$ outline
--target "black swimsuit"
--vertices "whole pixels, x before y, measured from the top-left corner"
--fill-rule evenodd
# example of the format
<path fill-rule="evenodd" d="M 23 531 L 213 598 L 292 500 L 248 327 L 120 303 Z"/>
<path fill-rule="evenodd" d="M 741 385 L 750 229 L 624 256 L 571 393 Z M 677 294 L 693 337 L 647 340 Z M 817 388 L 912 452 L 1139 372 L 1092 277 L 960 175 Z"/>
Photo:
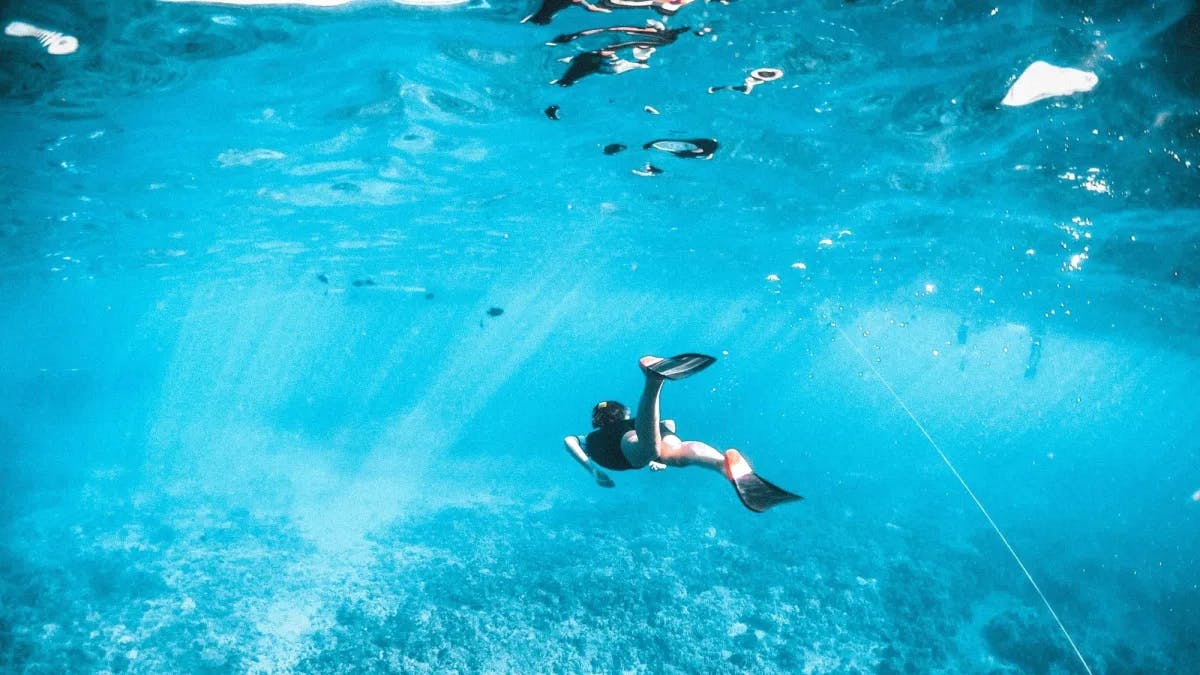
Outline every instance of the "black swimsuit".
<path fill-rule="evenodd" d="M 585 440 L 585 451 L 589 458 L 597 464 L 607 469 L 618 471 L 639 468 L 631 465 L 621 449 L 621 440 L 625 433 L 635 429 L 635 419 L 626 419 L 601 427 L 588 434 Z M 660 422 L 660 432 L 662 436 L 676 434 Z"/>

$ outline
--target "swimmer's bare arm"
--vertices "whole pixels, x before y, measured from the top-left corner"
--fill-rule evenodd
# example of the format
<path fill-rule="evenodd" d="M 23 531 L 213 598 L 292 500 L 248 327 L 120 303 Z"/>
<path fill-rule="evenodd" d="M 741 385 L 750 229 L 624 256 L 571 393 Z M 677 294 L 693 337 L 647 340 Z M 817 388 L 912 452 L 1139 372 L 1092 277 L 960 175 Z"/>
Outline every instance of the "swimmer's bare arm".
<path fill-rule="evenodd" d="M 611 13 L 611 9 L 606 8 L 591 4 L 585 0 L 571 0 L 576 4 L 583 6 L 587 10 L 592 12 L 607 13 Z"/>
<path fill-rule="evenodd" d="M 601 0 L 605 4 L 617 8 L 650 8 L 660 3 L 655 0 Z"/>
<path fill-rule="evenodd" d="M 614 482 L 590 460 L 580 444 L 578 436 L 568 436 L 564 438 L 564 444 L 568 453 L 586 470 L 592 475 L 598 485 L 605 487 L 614 487 Z"/>

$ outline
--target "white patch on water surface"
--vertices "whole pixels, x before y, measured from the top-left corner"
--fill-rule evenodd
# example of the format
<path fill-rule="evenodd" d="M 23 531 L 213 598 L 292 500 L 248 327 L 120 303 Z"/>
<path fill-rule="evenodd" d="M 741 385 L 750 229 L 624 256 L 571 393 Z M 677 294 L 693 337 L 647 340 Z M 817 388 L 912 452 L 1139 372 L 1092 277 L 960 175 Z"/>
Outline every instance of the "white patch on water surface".
<path fill-rule="evenodd" d="M 50 55 L 66 55 L 74 53 L 78 48 L 79 44 L 76 37 L 51 30 L 44 29 L 24 22 L 14 21 L 8 24 L 5 29 L 5 34 L 12 37 L 28 37 L 35 38 L 46 50 Z"/>
<path fill-rule="evenodd" d="M 261 6 L 294 5 L 316 7 L 335 7 L 349 4 L 355 0 L 159 0 L 160 2 L 186 4 L 207 4 L 241 6 Z"/>
<path fill-rule="evenodd" d="M 338 7 L 351 4 L 357 0 L 158 0 L 162 2 L 185 4 L 207 4 L 241 6 L 278 6 L 283 5 L 317 7 L 321 8 Z M 394 4 L 429 7 L 444 7 L 465 4 L 468 0 L 391 0 Z M 359 3 L 363 4 L 376 4 L 374 3 Z"/>
<path fill-rule="evenodd" d="M 250 150 L 241 150 L 231 149 L 221 153 L 217 158 L 218 163 L 223 167 L 248 166 L 258 162 L 267 161 L 276 161 L 286 158 L 285 154 L 276 150 L 265 148 L 257 148 Z"/>
<path fill-rule="evenodd" d="M 296 176 L 310 176 L 328 173 L 358 172 L 368 170 L 369 166 L 364 162 L 360 160 L 343 160 L 341 161 L 317 162 L 300 165 L 291 169 L 289 173 Z"/>
<path fill-rule="evenodd" d="M 1026 68 L 1014 83 L 1001 101 L 1001 105 L 1013 107 L 1027 105 L 1048 98 L 1066 96 L 1091 91 L 1098 82 L 1098 78 L 1094 73 L 1077 69 L 1054 66 L 1044 61 L 1037 61 Z"/>
<path fill-rule="evenodd" d="M 690 152 L 699 147 L 693 143 L 685 141 L 667 140 L 660 140 L 655 142 L 651 145 L 656 149 L 671 153 L 680 152 Z"/>

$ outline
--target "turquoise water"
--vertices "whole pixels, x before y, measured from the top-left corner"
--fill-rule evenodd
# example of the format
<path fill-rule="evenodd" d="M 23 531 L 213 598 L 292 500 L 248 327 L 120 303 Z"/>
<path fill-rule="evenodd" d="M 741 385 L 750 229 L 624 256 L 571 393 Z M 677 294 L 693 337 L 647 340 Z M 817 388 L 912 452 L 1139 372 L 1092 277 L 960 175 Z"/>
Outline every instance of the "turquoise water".
<path fill-rule="evenodd" d="M 548 26 L 520 22 L 536 5 L 477 2 L 436 10 L 379 2 L 325 8 L 12 1 L 0 15 L 78 37 L 76 53 L 50 56 L 33 38 L 0 38 L 0 326 L 0 667 L 9 672 L 871 672 L 1192 673 L 1200 659 L 1200 421 L 1195 383 L 1200 374 L 1200 54 L 1195 3 L 777 2 L 691 3 L 665 22 L 684 31 L 640 67 L 557 86 L 567 58 L 626 38 L 610 32 L 550 47 L 558 34 L 662 19 L 656 12 L 562 10 Z M 615 473 L 616 489 L 600 489 L 562 451 L 562 436 L 587 432 L 590 407 L 604 397 L 636 403 L 639 355 L 685 351 L 718 354 L 714 368 L 665 389 L 663 408 L 685 437 L 741 448 L 766 477 L 807 497 L 759 516 L 744 509 L 721 478 L 698 469 Z M 1097 73 L 1095 90 L 1012 108 L 998 104 L 1019 73 L 1036 59 Z M 936 451 L 944 450 L 1008 539 L 1080 650 L 1079 657 L 1011 555 Z M 712 159 L 680 158 L 642 145 L 658 139 L 716 139 Z M 727 88 L 764 66 L 784 73 L 744 94 Z"/>

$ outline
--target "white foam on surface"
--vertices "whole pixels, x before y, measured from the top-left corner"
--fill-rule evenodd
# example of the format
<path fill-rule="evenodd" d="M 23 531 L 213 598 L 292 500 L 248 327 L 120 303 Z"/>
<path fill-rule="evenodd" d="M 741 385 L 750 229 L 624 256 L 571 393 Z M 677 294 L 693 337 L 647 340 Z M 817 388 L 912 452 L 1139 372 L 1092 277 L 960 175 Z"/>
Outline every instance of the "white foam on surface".
<path fill-rule="evenodd" d="M 73 53 L 78 49 L 79 44 L 76 37 L 45 29 L 21 21 L 12 21 L 5 28 L 5 34 L 12 37 L 31 37 L 37 39 L 46 49 L 49 54 L 56 55 L 65 55 Z"/>
<path fill-rule="evenodd" d="M 316 7 L 335 7 L 350 4 L 353 0 L 160 0 L 160 2 L 195 4 L 210 4 L 244 6 L 267 6 L 294 5 Z"/>
<path fill-rule="evenodd" d="M 1030 104 L 1048 98 L 1066 96 L 1091 91 L 1098 82 L 1098 76 L 1094 73 L 1077 69 L 1055 66 L 1043 61 L 1035 61 L 1017 79 L 1001 101 L 1001 105 L 1016 107 Z"/>
<path fill-rule="evenodd" d="M 355 0 L 159 0 L 163 2 L 195 4 L 207 4 L 245 6 L 283 6 L 336 7 L 350 4 Z M 396 4 L 412 6 L 443 7 L 465 4 L 467 0 L 391 0 Z"/>
<path fill-rule="evenodd" d="M 277 161 L 287 157 L 284 153 L 268 148 L 257 148 L 249 150 L 230 149 L 218 155 L 217 162 L 224 168 L 236 166 L 249 166 L 257 162 L 266 161 Z"/>

